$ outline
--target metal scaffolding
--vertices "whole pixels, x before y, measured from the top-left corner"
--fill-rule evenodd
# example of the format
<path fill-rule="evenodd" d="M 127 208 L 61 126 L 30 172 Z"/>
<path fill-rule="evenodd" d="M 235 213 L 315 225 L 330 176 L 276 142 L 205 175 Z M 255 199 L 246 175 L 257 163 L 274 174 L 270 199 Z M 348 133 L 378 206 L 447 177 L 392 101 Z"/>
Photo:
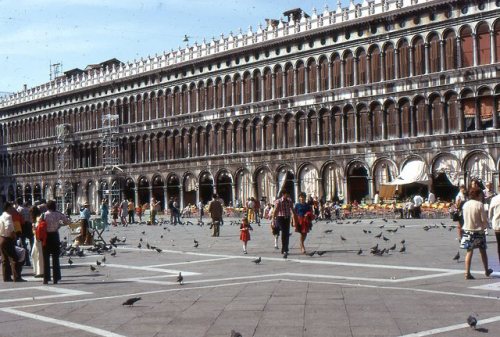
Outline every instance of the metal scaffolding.
<path fill-rule="evenodd" d="M 61 124 L 56 126 L 56 131 L 58 147 L 57 152 L 57 183 L 55 193 L 58 211 L 64 212 L 68 207 L 73 210 L 74 193 L 73 189 L 72 164 L 72 155 L 70 151 L 70 146 L 73 141 L 73 135 L 70 124 Z"/>
<path fill-rule="evenodd" d="M 108 114 L 104 114 L 102 118 L 102 154 L 103 176 L 105 183 L 101 185 L 101 187 L 103 194 L 103 198 L 106 198 L 110 209 L 116 203 L 120 201 L 120 178 L 121 174 L 123 171 L 119 166 L 120 162 L 119 149 L 119 139 L 118 137 L 120 132 L 119 125 L 119 115 L 110 113 Z"/>

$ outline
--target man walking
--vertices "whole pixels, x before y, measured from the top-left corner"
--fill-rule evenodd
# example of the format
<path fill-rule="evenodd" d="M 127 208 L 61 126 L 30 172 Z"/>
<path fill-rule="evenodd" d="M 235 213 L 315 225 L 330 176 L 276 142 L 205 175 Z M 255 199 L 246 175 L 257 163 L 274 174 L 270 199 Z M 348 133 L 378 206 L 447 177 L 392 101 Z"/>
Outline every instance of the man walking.
<path fill-rule="evenodd" d="M 213 194 L 213 200 L 210 202 L 208 210 L 211 216 L 212 222 L 211 229 L 212 227 L 212 236 L 215 237 L 219 237 L 220 233 L 220 224 L 222 220 L 223 212 L 223 208 L 221 203 L 218 198 L 217 194 Z"/>
<path fill-rule="evenodd" d="M 293 201 L 289 198 L 289 194 L 285 189 L 281 193 L 281 197 L 275 201 L 274 211 L 270 220 L 274 221 L 275 225 L 281 232 L 282 247 L 281 252 L 283 254 L 283 258 L 287 259 L 289 248 L 289 242 L 290 228 L 291 218 L 293 215 Z"/>

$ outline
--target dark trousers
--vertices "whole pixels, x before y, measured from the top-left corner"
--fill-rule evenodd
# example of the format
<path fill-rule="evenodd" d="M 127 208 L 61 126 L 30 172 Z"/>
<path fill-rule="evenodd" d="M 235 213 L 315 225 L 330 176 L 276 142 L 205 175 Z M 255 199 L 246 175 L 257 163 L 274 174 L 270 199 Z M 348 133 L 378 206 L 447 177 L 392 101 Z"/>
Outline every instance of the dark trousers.
<path fill-rule="evenodd" d="M 22 226 L 22 232 L 21 239 L 23 248 L 27 250 L 27 252 L 25 260 L 25 264 L 26 266 L 30 266 L 30 259 L 29 259 L 31 251 L 33 248 L 34 242 L 34 238 L 32 226 L 31 222 L 25 222 Z M 30 245 L 30 250 L 27 249 L 27 245 L 26 241 L 28 238 Z"/>
<path fill-rule="evenodd" d="M 281 252 L 284 253 L 288 253 L 289 249 L 289 241 L 290 227 L 290 223 L 291 219 L 286 217 L 282 217 L 278 216 L 277 218 L 276 216 L 276 225 L 280 230 L 282 235 L 281 236 L 282 245 Z"/>
<path fill-rule="evenodd" d="M 14 280 L 20 279 L 21 275 L 20 274 L 19 264 L 17 262 L 17 254 L 15 250 L 15 240 L 9 237 L 4 237 L 0 236 L 0 249 L 2 257 L 2 265 L 3 281 L 12 280 L 12 275 Z"/>
<path fill-rule="evenodd" d="M 48 282 L 50 279 L 50 258 L 52 255 L 52 261 L 53 279 L 55 283 L 61 279 L 61 274 L 59 261 L 60 249 L 60 241 L 58 232 L 47 232 L 47 237 L 46 244 L 43 248 L 44 272 L 44 282 Z"/>
<path fill-rule="evenodd" d="M 131 223 L 135 223 L 134 215 L 134 211 L 133 210 L 129 210 L 128 213 L 128 222 Z"/>

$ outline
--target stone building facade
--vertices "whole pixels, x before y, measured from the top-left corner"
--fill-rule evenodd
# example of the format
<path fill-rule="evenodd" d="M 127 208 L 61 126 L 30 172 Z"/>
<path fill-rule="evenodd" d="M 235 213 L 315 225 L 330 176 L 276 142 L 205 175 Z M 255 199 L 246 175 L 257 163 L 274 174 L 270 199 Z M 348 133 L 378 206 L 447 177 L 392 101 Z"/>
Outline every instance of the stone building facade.
<path fill-rule="evenodd" d="M 439 198 L 450 199 L 459 185 L 475 177 L 497 184 L 500 161 L 499 138 L 500 87 L 500 1 L 404 0 L 375 0 L 309 13 L 298 9 L 285 12 L 286 20 L 268 20 L 263 26 L 169 52 L 125 63 L 113 60 L 82 70 L 74 69 L 61 78 L 0 100 L 0 194 L 9 199 L 20 197 L 29 200 L 54 197 L 58 187 L 58 153 L 65 150 L 69 155 L 66 180 L 74 187 L 74 205 L 89 200 L 95 209 L 111 183 L 118 184 L 123 197 L 145 204 L 153 195 L 164 203 L 168 197 L 178 197 L 182 205 L 209 200 L 215 191 L 228 203 L 254 196 L 272 200 L 283 187 L 295 195 L 301 191 L 327 199 L 359 200 L 372 197 L 376 190 L 417 166 Z M 120 171 L 110 179 L 103 177 L 102 121 L 107 114 L 119 114 Z M 73 135 L 63 150 L 56 137 L 56 125 L 70 124 Z M 411 184 L 405 193 L 413 192 Z"/>

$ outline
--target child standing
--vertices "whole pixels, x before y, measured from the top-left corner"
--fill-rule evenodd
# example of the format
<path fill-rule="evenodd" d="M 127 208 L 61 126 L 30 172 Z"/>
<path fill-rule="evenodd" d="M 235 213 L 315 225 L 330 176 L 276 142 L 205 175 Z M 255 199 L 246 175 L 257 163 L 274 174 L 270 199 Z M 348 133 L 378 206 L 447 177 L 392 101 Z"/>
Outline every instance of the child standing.
<path fill-rule="evenodd" d="M 254 230 L 253 229 L 250 225 L 248 220 L 246 217 L 242 219 L 242 222 L 240 226 L 240 240 L 243 241 L 243 253 L 247 255 L 247 243 L 250 239 L 250 230 Z"/>

